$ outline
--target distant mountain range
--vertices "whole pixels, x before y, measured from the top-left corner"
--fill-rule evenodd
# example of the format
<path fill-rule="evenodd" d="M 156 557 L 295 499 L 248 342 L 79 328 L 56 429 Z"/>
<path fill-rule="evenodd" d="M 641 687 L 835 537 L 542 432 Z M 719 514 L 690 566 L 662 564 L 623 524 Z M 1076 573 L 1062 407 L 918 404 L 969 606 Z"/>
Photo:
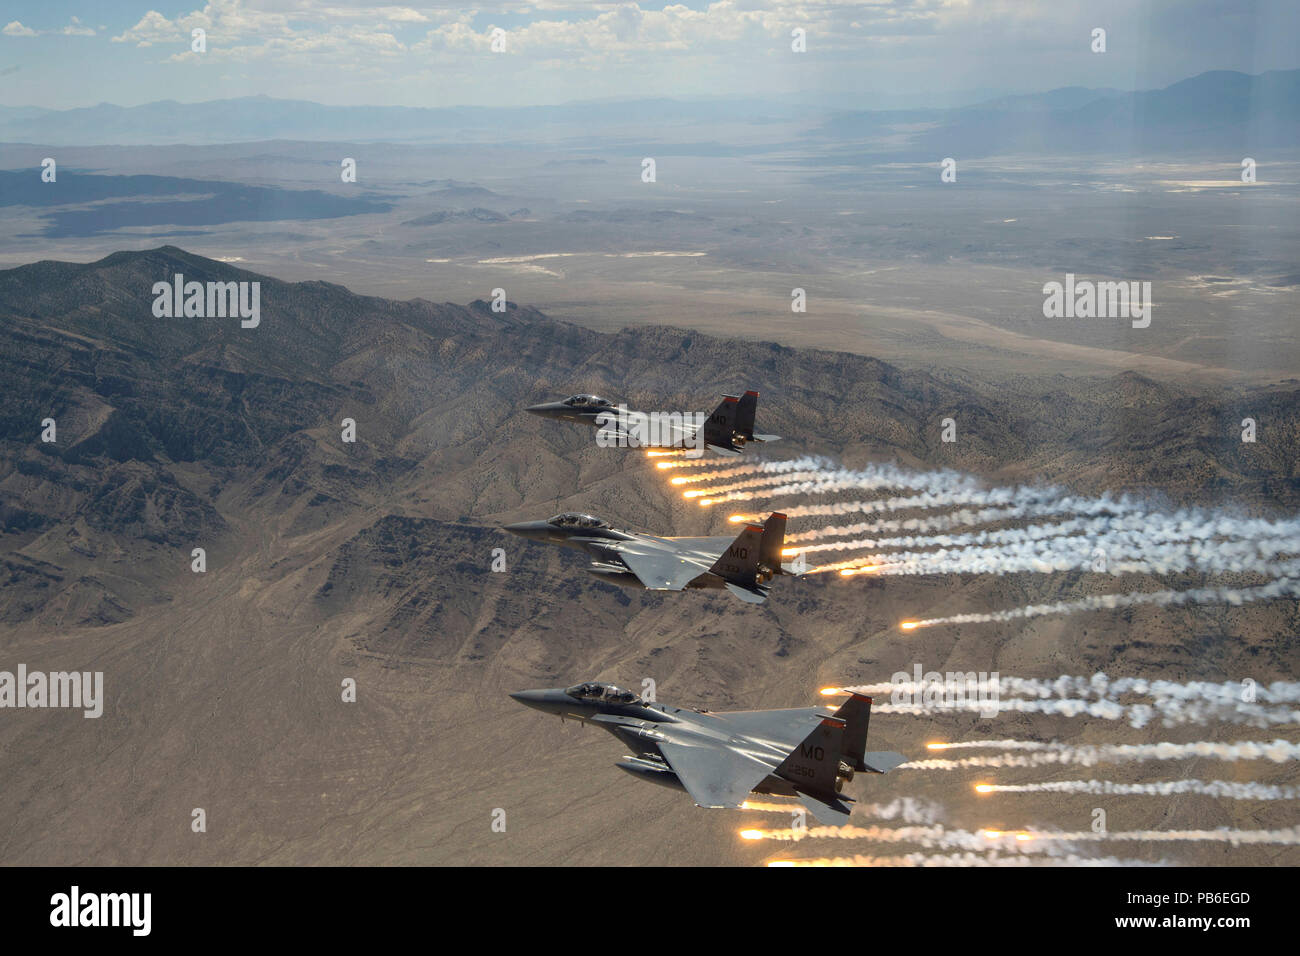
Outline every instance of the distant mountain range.
<path fill-rule="evenodd" d="M 1006 98 L 952 111 L 901 114 L 866 111 L 837 113 L 818 131 L 829 141 L 851 141 L 883 135 L 904 121 L 928 126 L 897 150 L 901 157 L 982 156 L 1026 153 L 1059 155 L 1100 153 L 1125 156 L 1224 150 L 1244 157 L 1262 148 L 1300 147 L 1300 70 L 1269 72 L 1256 76 L 1227 71 L 1208 72 L 1159 90 L 1124 93 L 1113 90 L 1062 89 L 1035 96 Z"/>
<path fill-rule="evenodd" d="M 539 429 L 526 404 L 586 389 L 646 404 L 689 409 L 725 390 L 754 386 L 772 397 L 766 419 L 790 450 L 838 451 L 845 445 L 906 462 L 924 461 L 985 473 L 1031 466 L 1034 477 L 1069 481 L 1078 489 L 1159 487 L 1181 498 L 1298 504 L 1300 393 L 1293 388 L 1235 390 L 1209 397 L 1126 373 L 1106 382 L 1063 380 L 1050 394 L 1008 397 L 994 385 L 959 384 L 857 355 L 717 338 L 688 330 L 652 326 L 600 334 L 521 307 L 495 314 L 481 301 L 466 306 L 365 297 L 328 282 L 287 283 L 171 247 L 120 253 L 90 264 L 44 261 L 0 272 L 0 456 L 0 559 L 11 577 L 0 605 L 0 621 L 66 614 L 71 599 L 79 623 L 117 622 L 164 596 L 184 570 L 175 555 L 200 539 L 216 549 L 240 547 L 230 530 L 256 522 L 259 508 L 292 517 L 296 534 L 348 516 L 357 520 L 384 494 L 438 487 L 428 514 L 442 521 L 507 512 L 532 488 L 565 486 L 568 466 L 560 460 L 589 440 L 571 429 Z M 152 314 L 153 286 L 180 273 L 190 282 L 260 282 L 261 322 L 245 330 L 236 319 L 158 318 Z M 963 409 L 966 436 L 959 446 L 932 443 L 925 422 L 954 407 Z M 1233 431 L 1248 406 L 1281 437 L 1247 454 Z M 349 448 L 335 442 L 343 417 L 357 420 L 364 440 Z M 634 496 L 620 503 L 621 518 L 634 518 L 645 505 Z M 57 442 L 37 439 L 45 418 L 57 420 Z"/>
<path fill-rule="evenodd" d="M 689 139 L 690 126 L 706 129 L 728 122 L 764 127 L 774 146 L 790 142 L 794 129 L 821 113 L 820 138 L 831 142 L 882 139 L 897 128 L 923 126 L 900 146 L 894 140 L 880 151 L 969 156 L 1025 152 L 1046 153 L 1106 152 L 1121 155 L 1197 150 L 1253 150 L 1300 145 L 1300 69 L 1251 75 L 1227 71 L 1207 72 L 1162 89 L 1136 92 L 1069 87 L 1032 95 L 1003 97 L 952 110 L 844 110 L 837 96 L 828 108 L 789 99 L 640 100 L 587 102 L 525 108 L 338 106 L 260 96 L 187 104 L 164 100 L 129 108 L 107 104 L 61 111 L 24 107 L 0 107 L 0 142 L 52 145 L 126 145 L 287 140 L 459 142 L 506 138 L 524 141 L 557 134 L 587 138 L 594 146 L 617 129 L 625 146 L 629 129 L 650 141 L 671 134 Z"/>

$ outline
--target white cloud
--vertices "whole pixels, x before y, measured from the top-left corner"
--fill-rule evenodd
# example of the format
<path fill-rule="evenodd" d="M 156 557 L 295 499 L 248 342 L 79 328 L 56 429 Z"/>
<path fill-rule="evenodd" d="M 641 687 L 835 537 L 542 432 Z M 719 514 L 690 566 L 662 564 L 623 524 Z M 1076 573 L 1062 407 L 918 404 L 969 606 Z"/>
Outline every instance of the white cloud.
<path fill-rule="evenodd" d="M 78 17 L 72 15 L 70 24 L 64 27 L 60 32 L 65 35 L 72 36 L 92 36 L 96 35 L 96 29 L 83 25 Z"/>
<path fill-rule="evenodd" d="M 70 24 L 58 30 L 36 30 L 25 26 L 17 20 L 9 22 L 0 32 L 5 35 L 19 37 L 34 37 L 39 35 L 58 34 L 69 36 L 96 36 L 96 30 L 83 24 L 78 17 L 72 15 Z"/>

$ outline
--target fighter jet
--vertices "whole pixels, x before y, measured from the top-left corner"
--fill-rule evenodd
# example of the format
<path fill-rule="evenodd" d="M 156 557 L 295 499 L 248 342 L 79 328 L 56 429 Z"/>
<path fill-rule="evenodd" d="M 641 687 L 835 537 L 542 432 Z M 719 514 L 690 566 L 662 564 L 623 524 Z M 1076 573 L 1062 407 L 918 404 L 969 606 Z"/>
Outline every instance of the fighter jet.
<path fill-rule="evenodd" d="M 697 806 L 709 808 L 741 808 L 750 793 L 796 796 L 823 825 L 847 824 L 854 800 L 842 795 L 843 786 L 856 772 L 885 773 L 908 760 L 897 752 L 869 752 L 865 750 L 872 699 L 855 693 L 834 711 L 820 707 L 757 711 L 715 712 L 690 710 L 642 700 L 637 694 L 607 683 L 586 682 L 564 689 L 527 690 L 510 694 L 513 699 L 539 710 L 603 727 L 633 751 L 615 765 L 640 778 L 688 792 Z"/>
<path fill-rule="evenodd" d="M 599 578 L 620 585 L 656 590 L 724 589 L 750 604 L 765 601 L 773 576 L 796 573 L 782 565 L 781 558 L 787 516 L 773 512 L 762 525 L 748 525 L 735 539 L 725 536 L 699 537 L 664 537 L 615 529 L 607 522 L 590 514 L 563 513 L 544 521 L 529 521 L 506 525 L 504 530 L 520 536 L 585 551 L 593 560 L 586 570 Z"/>
<path fill-rule="evenodd" d="M 563 401 L 529 406 L 526 411 L 551 419 L 583 423 L 601 429 L 607 438 L 634 447 L 661 448 L 709 448 L 724 455 L 739 455 L 746 443 L 778 440 L 780 436 L 754 433 L 758 391 L 747 391 L 742 398 L 726 396 L 716 410 L 698 427 L 692 419 L 700 419 L 700 415 L 676 416 L 659 416 L 653 428 L 649 427 L 651 416 L 647 413 L 630 410 L 595 395 L 575 395 Z"/>

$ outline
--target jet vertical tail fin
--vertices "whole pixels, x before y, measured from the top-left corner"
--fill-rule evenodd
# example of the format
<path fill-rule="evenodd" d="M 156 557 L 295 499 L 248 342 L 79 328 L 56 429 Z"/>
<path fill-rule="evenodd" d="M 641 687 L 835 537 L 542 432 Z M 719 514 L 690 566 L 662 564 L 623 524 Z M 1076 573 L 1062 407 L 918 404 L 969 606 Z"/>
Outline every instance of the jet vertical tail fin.
<path fill-rule="evenodd" d="M 763 528 L 757 525 L 747 525 L 744 530 L 717 560 L 710 570 L 729 583 L 748 589 L 755 589 L 758 584 L 758 577 Z"/>
<path fill-rule="evenodd" d="M 759 391 L 749 390 L 738 400 L 735 427 L 736 432 L 745 442 L 759 442 L 779 440 L 780 436 L 775 435 L 755 434 L 754 430 L 755 424 L 757 403 L 759 395 Z"/>
<path fill-rule="evenodd" d="M 737 451 L 733 436 L 736 430 L 736 422 L 739 400 L 731 396 L 724 396 L 723 401 L 709 418 L 705 421 L 704 428 L 705 443 L 723 451 Z"/>
<path fill-rule="evenodd" d="M 857 694 L 851 694 L 848 700 L 843 703 L 834 715 L 845 722 L 845 730 L 843 746 L 843 756 L 854 771 L 865 772 L 864 756 L 872 702 L 872 698 Z"/>
<path fill-rule="evenodd" d="M 819 724 L 786 758 L 777 768 L 776 773 L 794 785 L 799 792 L 810 794 L 820 798 L 834 797 L 840 786 L 841 755 L 845 730 L 845 721 L 836 717 L 824 717 Z"/>
<path fill-rule="evenodd" d="M 865 747 L 867 738 L 872 698 L 853 693 L 836 712 L 834 716 L 845 723 L 842 758 L 852 771 L 859 772 L 886 773 L 908 760 L 904 755 L 893 752 L 866 752 Z"/>
<path fill-rule="evenodd" d="M 773 512 L 763 524 L 759 559 L 764 568 L 773 575 L 783 573 L 782 564 L 784 541 L 787 520 L 785 513 Z"/>
<path fill-rule="evenodd" d="M 747 440 L 753 440 L 753 431 L 755 422 L 757 401 L 759 392 L 751 390 L 746 392 L 738 399 L 735 426 L 735 431 Z"/>

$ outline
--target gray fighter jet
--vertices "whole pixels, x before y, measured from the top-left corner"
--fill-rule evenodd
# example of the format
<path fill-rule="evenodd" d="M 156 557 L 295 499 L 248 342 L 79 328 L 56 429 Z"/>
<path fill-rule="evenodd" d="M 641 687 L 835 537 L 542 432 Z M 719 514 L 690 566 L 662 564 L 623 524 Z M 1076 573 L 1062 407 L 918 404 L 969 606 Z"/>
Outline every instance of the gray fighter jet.
<path fill-rule="evenodd" d="M 615 529 L 607 522 L 590 514 L 564 513 L 543 521 L 528 521 L 508 525 L 503 529 L 519 536 L 584 551 L 593 559 L 586 571 L 611 583 L 654 590 L 724 589 L 750 604 L 765 601 L 773 576 L 796 573 L 781 564 L 786 522 L 786 515 L 774 512 L 762 525 L 749 525 L 734 539 L 724 536 L 700 537 L 664 537 Z"/>
<path fill-rule="evenodd" d="M 611 439 L 622 439 L 624 443 L 637 447 L 673 449 L 704 446 L 725 455 L 739 455 L 746 443 L 778 440 L 780 436 L 754 433 L 758 391 L 747 391 L 741 398 L 726 396 L 713 414 L 703 421 L 702 431 L 691 421 L 677 420 L 658 425 L 648 436 L 642 433 L 632 436 L 639 421 L 643 430 L 650 417 L 647 413 L 628 410 L 596 395 L 575 395 L 563 401 L 529 406 L 526 411 L 551 419 L 577 422 L 601 429 Z"/>
<path fill-rule="evenodd" d="M 865 750 L 872 698 L 853 694 L 835 710 L 819 707 L 758 711 L 716 712 L 690 710 L 644 701 L 634 693 L 609 684 L 590 682 L 563 689 L 528 690 L 511 694 L 512 698 L 530 707 L 604 728 L 633 751 L 615 765 L 635 776 L 688 792 L 697 806 L 709 808 L 740 808 L 750 793 L 796 796 L 821 823 L 834 826 L 848 823 L 853 799 L 842 795 L 842 786 L 858 772 L 885 773 L 908 760 L 897 752 L 869 752 Z"/>

